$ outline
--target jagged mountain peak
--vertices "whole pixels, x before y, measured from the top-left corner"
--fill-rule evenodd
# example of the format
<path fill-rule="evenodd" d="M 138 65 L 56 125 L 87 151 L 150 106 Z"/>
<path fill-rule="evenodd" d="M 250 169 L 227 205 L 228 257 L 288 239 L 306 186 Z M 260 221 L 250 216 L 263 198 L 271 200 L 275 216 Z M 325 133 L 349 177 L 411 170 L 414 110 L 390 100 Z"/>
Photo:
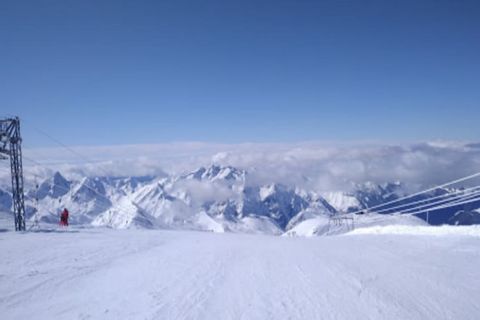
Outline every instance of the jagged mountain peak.
<path fill-rule="evenodd" d="M 52 177 L 48 178 L 43 182 L 39 185 L 36 195 L 38 199 L 43 199 L 48 196 L 52 198 L 59 198 L 63 196 L 69 192 L 72 183 L 65 178 L 61 173 L 57 171 Z"/>
<path fill-rule="evenodd" d="M 56 184 L 64 184 L 68 183 L 68 180 L 58 171 L 56 171 L 53 176 L 53 182 Z"/>
<path fill-rule="evenodd" d="M 100 177 L 84 177 L 81 181 L 79 185 L 79 189 L 83 189 L 83 188 L 87 189 L 92 190 L 92 189 L 103 194 L 105 193 L 105 189 L 104 180 Z"/>
<path fill-rule="evenodd" d="M 183 176 L 184 179 L 209 180 L 211 181 L 223 179 L 224 180 L 239 180 L 244 179 L 246 172 L 245 170 L 238 169 L 234 167 L 230 166 L 222 166 L 213 164 L 206 168 L 202 166 L 196 170 L 189 173 Z"/>
<path fill-rule="evenodd" d="M 75 188 L 73 192 L 73 199 L 77 202 L 87 202 L 95 200 L 96 201 L 109 203 L 110 201 L 107 197 L 106 189 L 104 183 L 101 178 L 97 177 L 84 177 L 80 182 Z"/>
<path fill-rule="evenodd" d="M 135 194 L 135 198 L 140 200 L 141 201 L 147 200 L 150 199 L 150 200 L 154 199 L 158 201 L 159 200 L 164 200 L 173 201 L 176 199 L 166 191 L 164 186 L 162 183 L 156 182 L 158 183 L 153 183 L 145 186 L 138 190 Z"/>
<path fill-rule="evenodd" d="M 265 201 L 269 198 L 273 197 L 278 196 L 279 193 L 293 193 L 295 189 L 291 189 L 286 186 L 282 184 L 276 183 L 270 183 L 259 188 L 259 194 L 261 201 Z"/>
<path fill-rule="evenodd" d="M 12 197 L 10 193 L 1 189 L 0 190 L 0 211 L 10 211 L 10 209 L 12 205 Z"/>

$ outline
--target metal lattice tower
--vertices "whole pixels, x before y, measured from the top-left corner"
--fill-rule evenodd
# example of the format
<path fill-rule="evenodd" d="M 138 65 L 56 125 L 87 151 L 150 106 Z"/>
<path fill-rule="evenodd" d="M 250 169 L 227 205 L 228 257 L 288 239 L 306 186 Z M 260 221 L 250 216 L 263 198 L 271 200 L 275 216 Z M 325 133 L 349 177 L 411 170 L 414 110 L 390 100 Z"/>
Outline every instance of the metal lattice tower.
<path fill-rule="evenodd" d="M 24 193 L 24 186 L 22 160 L 21 142 L 22 142 L 20 131 L 20 119 L 16 117 L 14 118 L 0 120 L 0 159 L 5 159 L 10 158 L 11 169 L 12 191 L 13 209 L 15 224 L 15 231 L 25 231 L 25 216 Z"/>

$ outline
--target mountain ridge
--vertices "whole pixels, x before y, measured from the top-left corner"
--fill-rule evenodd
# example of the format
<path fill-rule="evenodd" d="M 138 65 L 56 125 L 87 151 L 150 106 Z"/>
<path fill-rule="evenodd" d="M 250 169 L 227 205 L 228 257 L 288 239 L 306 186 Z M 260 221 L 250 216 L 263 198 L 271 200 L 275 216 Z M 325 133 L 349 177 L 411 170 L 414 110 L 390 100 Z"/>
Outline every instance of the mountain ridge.
<path fill-rule="evenodd" d="M 338 212 L 353 212 L 397 199 L 407 194 L 407 188 L 400 182 L 377 184 L 369 182 L 354 186 L 353 192 L 333 191 L 321 193 L 276 182 L 264 184 L 256 184 L 251 181 L 251 174 L 246 170 L 227 166 L 211 165 L 183 174 L 166 177 L 85 177 L 80 180 L 68 180 L 60 172 L 56 172 L 40 184 L 37 190 L 29 190 L 26 194 L 27 220 L 37 219 L 47 223 L 57 223 L 58 213 L 65 206 L 71 211 L 71 224 L 102 226 L 114 228 L 180 228 L 216 231 L 260 232 L 259 230 L 276 234 L 288 231 L 303 221 L 320 217 L 327 217 Z M 478 223 L 480 213 L 472 210 L 453 212 L 445 211 L 441 219 L 436 218 L 429 222 L 436 224 L 465 224 Z M 0 208 L 4 211 L 11 206 L 11 194 L 0 188 Z M 432 196 L 444 194 L 451 191 L 442 189 L 422 197 L 418 196 L 408 201 L 427 199 Z M 480 203 L 476 206 L 470 206 L 471 210 L 480 208 Z"/>

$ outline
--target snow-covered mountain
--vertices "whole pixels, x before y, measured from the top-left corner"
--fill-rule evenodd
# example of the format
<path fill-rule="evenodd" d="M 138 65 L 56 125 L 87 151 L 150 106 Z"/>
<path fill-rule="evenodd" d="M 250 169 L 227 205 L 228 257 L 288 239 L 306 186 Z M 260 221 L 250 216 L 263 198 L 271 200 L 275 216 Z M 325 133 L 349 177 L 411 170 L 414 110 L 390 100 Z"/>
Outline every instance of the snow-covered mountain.
<path fill-rule="evenodd" d="M 12 198 L 11 194 L 1 189 L 0 190 L 0 213 L 1 211 L 5 212 L 9 211 L 12 206 Z"/>
<path fill-rule="evenodd" d="M 37 188 L 26 191 L 27 218 L 31 220 L 37 219 L 43 222 L 54 223 L 58 221 L 59 212 L 65 207 L 69 209 L 72 224 L 88 224 L 118 228 L 175 228 L 208 230 L 218 232 L 228 231 L 278 234 L 293 230 L 302 233 L 317 232 L 319 225 L 324 225 L 328 216 L 338 212 L 351 212 L 397 199 L 407 194 L 407 188 L 400 182 L 379 185 L 371 183 L 356 185 L 348 192 L 333 191 L 319 194 L 311 190 L 307 190 L 274 182 L 263 184 L 255 183 L 254 174 L 242 169 L 226 166 L 211 165 L 177 176 L 161 177 L 86 177 L 80 180 L 71 181 L 58 172 L 44 181 Z M 467 210 L 463 208 L 453 208 L 432 216 L 428 223 L 435 224 L 468 224 L 479 223 L 480 213 L 470 209 L 480 208 L 480 203 Z M 11 206 L 11 195 L 8 191 L 0 189 L 0 211 L 8 211 Z M 416 201 L 450 192 L 449 190 L 440 190 L 433 193 L 409 199 Z M 315 230 L 304 230 L 309 225 L 315 226 Z"/>

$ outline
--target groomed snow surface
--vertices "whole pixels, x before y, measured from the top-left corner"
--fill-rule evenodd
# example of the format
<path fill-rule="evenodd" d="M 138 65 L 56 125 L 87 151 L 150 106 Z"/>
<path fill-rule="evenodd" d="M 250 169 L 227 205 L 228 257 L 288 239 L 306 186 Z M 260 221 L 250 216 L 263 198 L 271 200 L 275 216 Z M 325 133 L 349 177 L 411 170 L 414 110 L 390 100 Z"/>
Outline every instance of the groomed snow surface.
<path fill-rule="evenodd" d="M 0 234 L 0 319 L 9 319 L 378 319 L 478 319 L 480 311 L 480 230 L 476 227 L 442 227 L 410 226 L 380 227 L 370 226 L 343 235 L 310 237 L 288 237 L 188 231 L 86 229 L 46 230 L 18 234 L 4 228 Z"/>

